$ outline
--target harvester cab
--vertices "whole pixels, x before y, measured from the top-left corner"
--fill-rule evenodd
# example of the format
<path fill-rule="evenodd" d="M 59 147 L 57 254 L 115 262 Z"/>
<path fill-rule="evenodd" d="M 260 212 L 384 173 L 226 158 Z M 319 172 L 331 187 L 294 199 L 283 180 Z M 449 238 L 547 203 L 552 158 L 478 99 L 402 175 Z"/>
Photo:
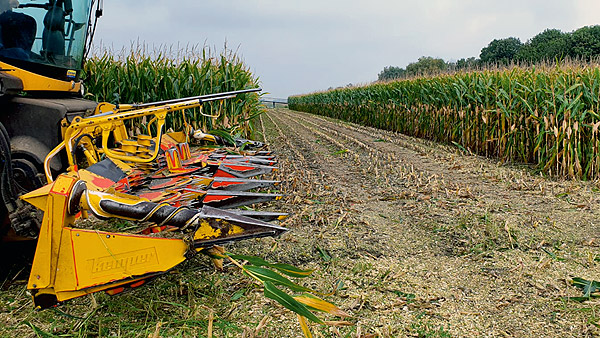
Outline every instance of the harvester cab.
<path fill-rule="evenodd" d="M 22 88 L 17 87 L 19 80 L 11 87 L 3 87 L 7 93 L 30 92 L 45 92 L 79 94 L 81 89 L 79 78 L 82 68 L 85 55 L 89 48 L 95 24 L 90 24 L 92 15 L 98 17 L 103 13 L 99 6 L 93 12 L 94 0 L 73 1 L 69 0 L 52 0 L 48 1 L 30 0 L 20 4 L 14 0 L 0 0 L 0 31 L 0 65 L 5 75 L 9 75 L 20 79 Z"/>
<path fill-rule="evenodd" d="M 0 236 L 4 239 L 38 239 L 28 285 L 36 306 L 45 308 L 73 298 L 99 291 L 115 294 L 126 288 L 139 286 L 151 278 L 164 273 L 195 254 L 232 241 L 280 235 L 287 229 L 268 222 L 283 219 L 287 214 L 252 210 L 249 205 L 282 198 L 279 194 L 247 191 L 273 187 L 280 182 L 254 178 L 277 169 L 275 160 L 264 144 L 245 140 L 226 142 L 217 137 L 203 136 L 203 142 L 215 142 L 212 147 L 189 149 L 190 135 L 195 133 L 186 119 L 185 110 L 200 109 L 207 102 L 235 98 L 239 95 L 253 95 L 261 88 L 251 88 L 148 103 L 116 104 L 83 100 L 81 92 L 80 74 L 95 26 L 90 19 L 102 15 L 101 6 L 92 0 L 32 0 L 18 5 L 12 0 L 0 0 L 0 11 L 4 1 L 8 3 L 0 17 L 0 171 Z M 181 114 L 184 130 L 167 131 L 166 122 L 168 114 Z M 136 224 L 127 231 L 110 228 L 103 220 L 115 219 Z M 146 134 L 141 135 L 132 127 L 137 118 L 146 121 Z"/>
<path fill-rule="evenodd" d="M 83 99 L 80 77 L 86 52 L 89 48 L 96 20 L 91 24 L 92 18 L 102 15 L 101 3 L 90 0 L 27 0 L 20 3 L 16 0 L 0 0 L 0 105 L 2 109 L 0 116 L 0 190 L 1 194 L 0 215 L 0 236 L 8 235 L 14 237 L 36 237 L 41 223 L 40 215 L 18 199 L 19 195 L 45 185 L 43 174 L 45 158 L 50 151 L 62 142 L 64 128 L 76 117 L 93 111 L 98 103 Z M 65 171 L 68 166 L 64 152 L 52 159 L 48 165 L 51 171 L 55 174 Z"/>

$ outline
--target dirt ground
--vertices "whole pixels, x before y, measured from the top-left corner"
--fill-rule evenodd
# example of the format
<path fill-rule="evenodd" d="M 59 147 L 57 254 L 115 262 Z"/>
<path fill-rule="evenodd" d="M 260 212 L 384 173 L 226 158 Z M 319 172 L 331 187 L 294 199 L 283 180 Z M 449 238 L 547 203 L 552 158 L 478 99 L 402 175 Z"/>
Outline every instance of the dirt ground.
<path fill-rule="evenodd" d="M 583 294 L 569 282 L 574 277 L 600 281 L 600 230 L 598 226 L 599 182 L 559 181 L 541 176 L 525 166 L 505 165 L 443 145 L 285 109 L 271 109 L 260 118 L 256 133 L 278 153 L 280 170 L 273 177 L 283 181 L 281 188 L 285 196 L 282 200 L 259 208 L 289 212 L 291 216 L 282 223 L 292 230 L 277 239 L 268 238 L 242 242 L 226 247 L 231 253 L 259 255 L 271 261 L 317 270 L 303 285 L 325 292 L 339 288 L 329 299 L 351 315 L 352 326 L 312 326 L 314 337 L 590 337 L 599 335 L 600 300 L 580 302 L 569 299 Z M 3 281 L 0 293 L 0 336 L 34 337 L 38 336 L 193 337 L 220 337 L 299 337 L 303 335 L 294 314 L 262 296 L 262 289 L 230 265 L 224 272 L 216 272 L 206 257 L 198 257 L 144 287 L 113 298 L 102 294 L 72 300 L 58 309 L 35 311 L 25 289 L 26 274 L 17 274 Z"/>
<path fill-rule="evenodd" d="M 285 223 L 293 230 L 280 244 L 279 257 L 297 264 L 314 264 L 315 251 L 322 260 L 320 265 L 329 278 L 343 281 L 345 289 L 339 292 L 338 305 L 356 317 L 356 326 L 351 332 L 384 336 L 472 337 L 581 337 L 598 335 L 599 301 L 576 302 L 568 298 L 583 294 L 569 283 L 573 276 L 600 281 L 600 230 L 598 226 L 598 205 L 600 198 L 598 182 L 559 181 L 536 175 L 530 168 L 505 165 L 446 146 L 397 134 L 285 109 L 275 109 L 262 118 L 265 139 L 279 155 L 281 169 L 279 175 L 285 181 L 284 190 L 288 195 L 286 210 L 294 215 Z"/>

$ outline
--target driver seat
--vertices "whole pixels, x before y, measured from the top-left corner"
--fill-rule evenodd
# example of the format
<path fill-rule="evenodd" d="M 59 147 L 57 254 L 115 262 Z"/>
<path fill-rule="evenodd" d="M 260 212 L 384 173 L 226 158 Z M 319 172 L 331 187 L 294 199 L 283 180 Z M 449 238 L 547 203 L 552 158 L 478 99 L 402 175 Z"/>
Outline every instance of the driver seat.
<path fill-rule="evenodd" d="M 37 24 L 34 18 L 28 15 L 9 11 L 0 14 L 0 56 L 28 60 L 30 57 L 31 50 L 34 42 L 37 29 Z"/>

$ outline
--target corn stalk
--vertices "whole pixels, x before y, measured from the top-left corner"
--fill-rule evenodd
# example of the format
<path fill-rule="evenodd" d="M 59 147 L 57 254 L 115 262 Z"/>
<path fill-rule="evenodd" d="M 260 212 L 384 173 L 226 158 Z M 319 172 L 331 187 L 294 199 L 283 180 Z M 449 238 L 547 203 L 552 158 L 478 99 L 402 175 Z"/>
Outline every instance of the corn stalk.
<path fill-rule="evenodd" d="M 98 101 L 105 101 L 113 103 L 141 103 L 244 89 L 258 86 L 258 80 L 236 54 L 226 49 L 218 55 L 205 48 L 199 51 L 193 48 L 185 51 L 161 50 L 149 52 L 143 46 L 118 55 L 110 50 L 99 52 L 85 63 L 84 78 L 88 98 Z M 199 108 L 184 112 L 195 129 L 200 129 L 205 132 L 218 129 L 227 130 L 230 134 L 251 137 L 252 127 L 249 120 L 261 112 L 261 107 L 258 96 L 253 93 L 239 95 L 236 99 L 208 103 Z M 182 114 L 169 114 L 166 127 L 182 131 L 184 121 Z"/>
<path fill-rule="evenodd" d="M 579 64 L 525 68 L 495 69 L 472 72 L 464 72 L 428 78 L 418 78 L 351 88 L 344 88 L 304 95 L 289 97 L 290 109 L 328 116 L 365 125 L 399 132 L 409 135 L 450 144 L 457 144 L 476 153 L 505 161 L 535 164 L 540 171 L 548 174 L 572 178 L 595 179 L 600 177 L 600 155 L 598 151 L 598 139 L 600 96 L 600 67 L 591 65 Z"/>

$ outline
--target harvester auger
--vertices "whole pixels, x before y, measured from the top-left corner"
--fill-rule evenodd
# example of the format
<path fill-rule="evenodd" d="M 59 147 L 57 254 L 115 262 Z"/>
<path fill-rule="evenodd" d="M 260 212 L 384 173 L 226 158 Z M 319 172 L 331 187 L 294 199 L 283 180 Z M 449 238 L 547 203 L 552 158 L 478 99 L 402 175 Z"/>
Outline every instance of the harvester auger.
<path fill-rule="evenodd" d="M 37 307 L 46 308 L 72 298 L 100 291 L 114 294 L 128 287 L 137 287 L 149 279 L 166 272 L 198 252 L 214 246 L 246 239 L 280 235 L 287 229 L 265 222 L 284 218 L 287 214 L 249 210 L 222 210 L 214 207 L 230 208 L 278 199 L 282 195 L 244 191 L 277 185 L 277 181 L 253 179 L 247 177 L 272 172 L 275 159 L 265 151 L 258 157 L 241 153 L 230 155 L 209 148 L 191 153 L 186 132 L 163 133 L 166 114 L 198 107 L 208 98 L 201 96 L 149 104 L 134 108 L 101 103 L 93 115 L 83 118 L 77 117 L 66 129 L 64 140 L 47 157 L 44 163 L 49 184 L 20 197 L 45 212 L 28 285 Z M 117 218 L 147 224 L 144 228 L 134 233 L 111 232 L 98 225 L 85 228 L 78 227 L 78 220 L 90 218 L 90 214 L 99 219 Z M 149 115 L 156 126 L 156 135 L 138 135 L 136 140 L 130 140 L 125 121 Z M 48 164 L 61 149 L 66 149 L 69 166 L 67 172 L 54 178 Z M 260 88 L 210 95 L 210 100 L 230 98 L 239 93 L 255 92 Z M 87 168 L 80 168 L 81 163 L 87 163 Z"/>

